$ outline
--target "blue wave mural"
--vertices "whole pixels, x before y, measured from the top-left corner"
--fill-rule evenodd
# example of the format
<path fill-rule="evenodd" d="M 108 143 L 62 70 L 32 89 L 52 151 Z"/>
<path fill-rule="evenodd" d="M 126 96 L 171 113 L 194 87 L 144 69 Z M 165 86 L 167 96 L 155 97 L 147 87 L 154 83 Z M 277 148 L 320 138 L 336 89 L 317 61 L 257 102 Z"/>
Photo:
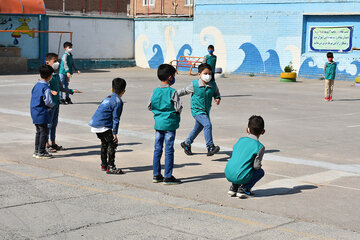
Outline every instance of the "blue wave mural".
<path fill-rule="evenodd" d="M 155 54 L 148 62 L 150 68 L 156 68 L 160 67 L 158 66 L 164 63 L 164 59 L 163 52 L 160 45 L 156 44 L 154 45 L 153 46 L 153 51 Z"/>
<path fill-rule="evenodd" d="M 265 74 L 280 74 L 282 71 L 282 69 L 280 65 L 280 60 L 278 55 L 276 51 L 272 49 L 271 49 L 266 52 L 270 54 L 269 58 L 265 61 L 264 62 Z"/>
<path fill-rule="evenodd" d="M 264 71 L 264 64 L 260 53 L 257 48 L 253 44 L 249 43 L 245 43 L 241 45 L 239 49 L 243 50 L 245 54 L 245 57 L 242 64 L 241 64 L 239 68 L 234 71 L 234 73 L 263 73 Z"/>
<path fill-rule="evenodd" d="M 305 59 L 301 65 L 298 75 L 300 76 L 305 75 L 305 76 L 314 75 L 323 75 L 324 73 L 324 72 L 323 68 L 318 68 L 317 66 L 310 66 L 310 63 L 312 63 L 312 65 L 316 64 L 315 63 L 312 57 L 308 57 L 310 58 Z"/>
<path fill-rule="evenodd" d="M 192 52 L 193 51 L 191 46 L 188 44 L 184 44 L 180 49 L 178 52 L 176 59 L 177 60 L 178 60 L 180 56 L 191 56 Z M 190 69 L 186 68 L 180 67 L 179 66 L 178 71 L 187 71 Z M 185 52 L 186 51 L 188 52 Z"/>

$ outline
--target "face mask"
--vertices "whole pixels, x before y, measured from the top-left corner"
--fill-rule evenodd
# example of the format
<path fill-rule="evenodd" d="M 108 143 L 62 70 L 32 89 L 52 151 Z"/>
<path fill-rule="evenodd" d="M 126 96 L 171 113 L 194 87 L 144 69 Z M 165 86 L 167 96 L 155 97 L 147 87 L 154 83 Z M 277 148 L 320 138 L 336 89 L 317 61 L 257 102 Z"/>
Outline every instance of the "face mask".
<path fill-rule="evenodd" d="M 212 54 L 214 51 L 215 50 L 208 50 L 209 54 Z"/>
<path fill-rule="evenodd" d="M 201 80 L 202 80 L 207 83 L 211 80 L 211 75 L 206 74 L 202 74 L 201 76 Z"/>
<path fill-rule="evenodd" d="M 175 77 L 173 76 L 171 81 L 170 79 L 170 85 L 173 85 L 175 82 Z"/>
<path fill-rule="evenodd" d="M 52 66 L 53 69 L 56 70 L 58 69 L 60 64 L 58 63 L 60 62 L 55 62 Z"/>
<path fill-rule="evenodd" d="M 70 48 L 66 51 L 69 53 L 73 52 L 72 51 L 72 48 Z"/>

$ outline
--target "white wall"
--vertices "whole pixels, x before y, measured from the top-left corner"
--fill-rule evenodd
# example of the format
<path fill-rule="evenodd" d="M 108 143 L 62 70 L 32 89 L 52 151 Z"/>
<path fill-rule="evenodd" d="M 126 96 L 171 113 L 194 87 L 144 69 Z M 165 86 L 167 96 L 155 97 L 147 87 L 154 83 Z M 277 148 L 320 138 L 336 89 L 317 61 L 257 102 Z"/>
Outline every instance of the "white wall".
<path fill-rule="evenodd" d="M 73 53 L 75 58 L 82 59 L 107 59 L 111 58 L 130 59 L 134 59 L 134 22 L 130 19 L 114 19 L 92 18 L 61 17 L 49 16 L 49 31 L 73 31 Z M 57 53 L 59 44 L 60 34 L 49 34 L 49 52 L 53 52 Z M 69 38 L 69 34 L 63 34 L 60 47 L 60 58 L 63 53 L 63 43 L 70 40 Z"/>

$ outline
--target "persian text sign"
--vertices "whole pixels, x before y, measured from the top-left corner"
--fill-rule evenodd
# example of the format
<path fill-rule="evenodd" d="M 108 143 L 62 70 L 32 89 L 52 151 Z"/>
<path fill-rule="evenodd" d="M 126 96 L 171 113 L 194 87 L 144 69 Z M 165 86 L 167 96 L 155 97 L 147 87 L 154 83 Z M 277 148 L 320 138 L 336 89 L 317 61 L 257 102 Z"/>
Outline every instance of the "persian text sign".
<path fill-rule="evenodd" d="M 312 27 L 310 31 L 310 47 L 312 51 L 326 51 L 343 52 L 350 51 L 352 47 L 352 39 L 353 27 Z"/>

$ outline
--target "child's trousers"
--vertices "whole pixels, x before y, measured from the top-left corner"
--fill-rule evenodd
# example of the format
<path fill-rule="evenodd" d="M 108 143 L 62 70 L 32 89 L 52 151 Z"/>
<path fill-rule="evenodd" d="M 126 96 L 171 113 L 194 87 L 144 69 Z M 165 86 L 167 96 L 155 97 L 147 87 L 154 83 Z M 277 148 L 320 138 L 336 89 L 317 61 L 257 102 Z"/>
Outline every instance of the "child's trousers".
<path fill-rule="evenodd" d="M 193 129 L 190 133 L 188 137 L 185 141 L 186 144 L 191 145 L 200 132 L 204 129 L 204 136 L 206 143 L 206 147 L 208 148 L 214 145 L 213 141 L 212 132 L 212 124 L 208 115 L 204 114 L 200 114 L 195 117 L 196 123 L 195 121 L 195 125 Z"/>
<path fill-rule="evenodd" d="M 102 164 L 101 165 L 105 167 L 110 166 L 112 167 L 115 166 L 115 155 L 116 149 L 118 144 L 114 142 L 113 137 L 112 130 L 110 129 L 102 133 L 97 133 L 97 137 L 101 140 L 101 160 Z"/>
<path fill-rule="evenodd" d="M 165 178 L 169 178 L 172 176 L 174 161 L 174 143 L 175 139 L 176 131 L 162 131 L 156 130 L 155 137 L 154 153 L 153 158 L 153 176 L 160 176 L 161 174 L 161 165 L 160 161 L 163 151 L 163 145 L 165 141 L 165 169 L 164 174 Z"/>
<path fill-rule="evenodd" d="M 248 183 L 244 184 L 232 184 L 235 189 L 239 189 L 237 188 L 240 187 L 240 186 L 246 190 L 250 191 L 253 187 L 265 174 L 264 170 L 261 168 L 257 170 L 253 170 L 253 175 L 251 179 Z"/>
<path fill-rule="evenodd" d="M 326 79 L 325 82 L 325 97 L 332 97 L 333 93 L 334 81 L 334 79 L 330 80 Z"/>
<path fill-rule="evenodd" d="M 63 83 L 63 88 L 67 90 L 69 89 L 69 79 L 66 74 L 59 74 L 60 79 L 61 83 L 62 85 Z M 60 97 L 60 99 L 63 99 L 63 93 L 61 90 L 59 95 Z M 69 98 L 69 94 L 67 91 L 65 94 L 65 98 L 67 99 Z"/>
<path fill-rule="evenodd" d="M 35 124 L 36 129 L 35 146 L 35 153 L 41 154 L 45 153 L 46 149 L 45 151 L 46 144 L 48 137 L 48 128 L 47 124 Z"/>
<path fill-rule="evenodd" d="M 59 105 L 55 105 L 50 111 L 50 119 L 51 119 L 49 124 L 48 125 L 50 141 L 51 141 L 53 145 L 55 143 L 56 133 L 56 128 L 58 123 L 59 111 Z"/>

